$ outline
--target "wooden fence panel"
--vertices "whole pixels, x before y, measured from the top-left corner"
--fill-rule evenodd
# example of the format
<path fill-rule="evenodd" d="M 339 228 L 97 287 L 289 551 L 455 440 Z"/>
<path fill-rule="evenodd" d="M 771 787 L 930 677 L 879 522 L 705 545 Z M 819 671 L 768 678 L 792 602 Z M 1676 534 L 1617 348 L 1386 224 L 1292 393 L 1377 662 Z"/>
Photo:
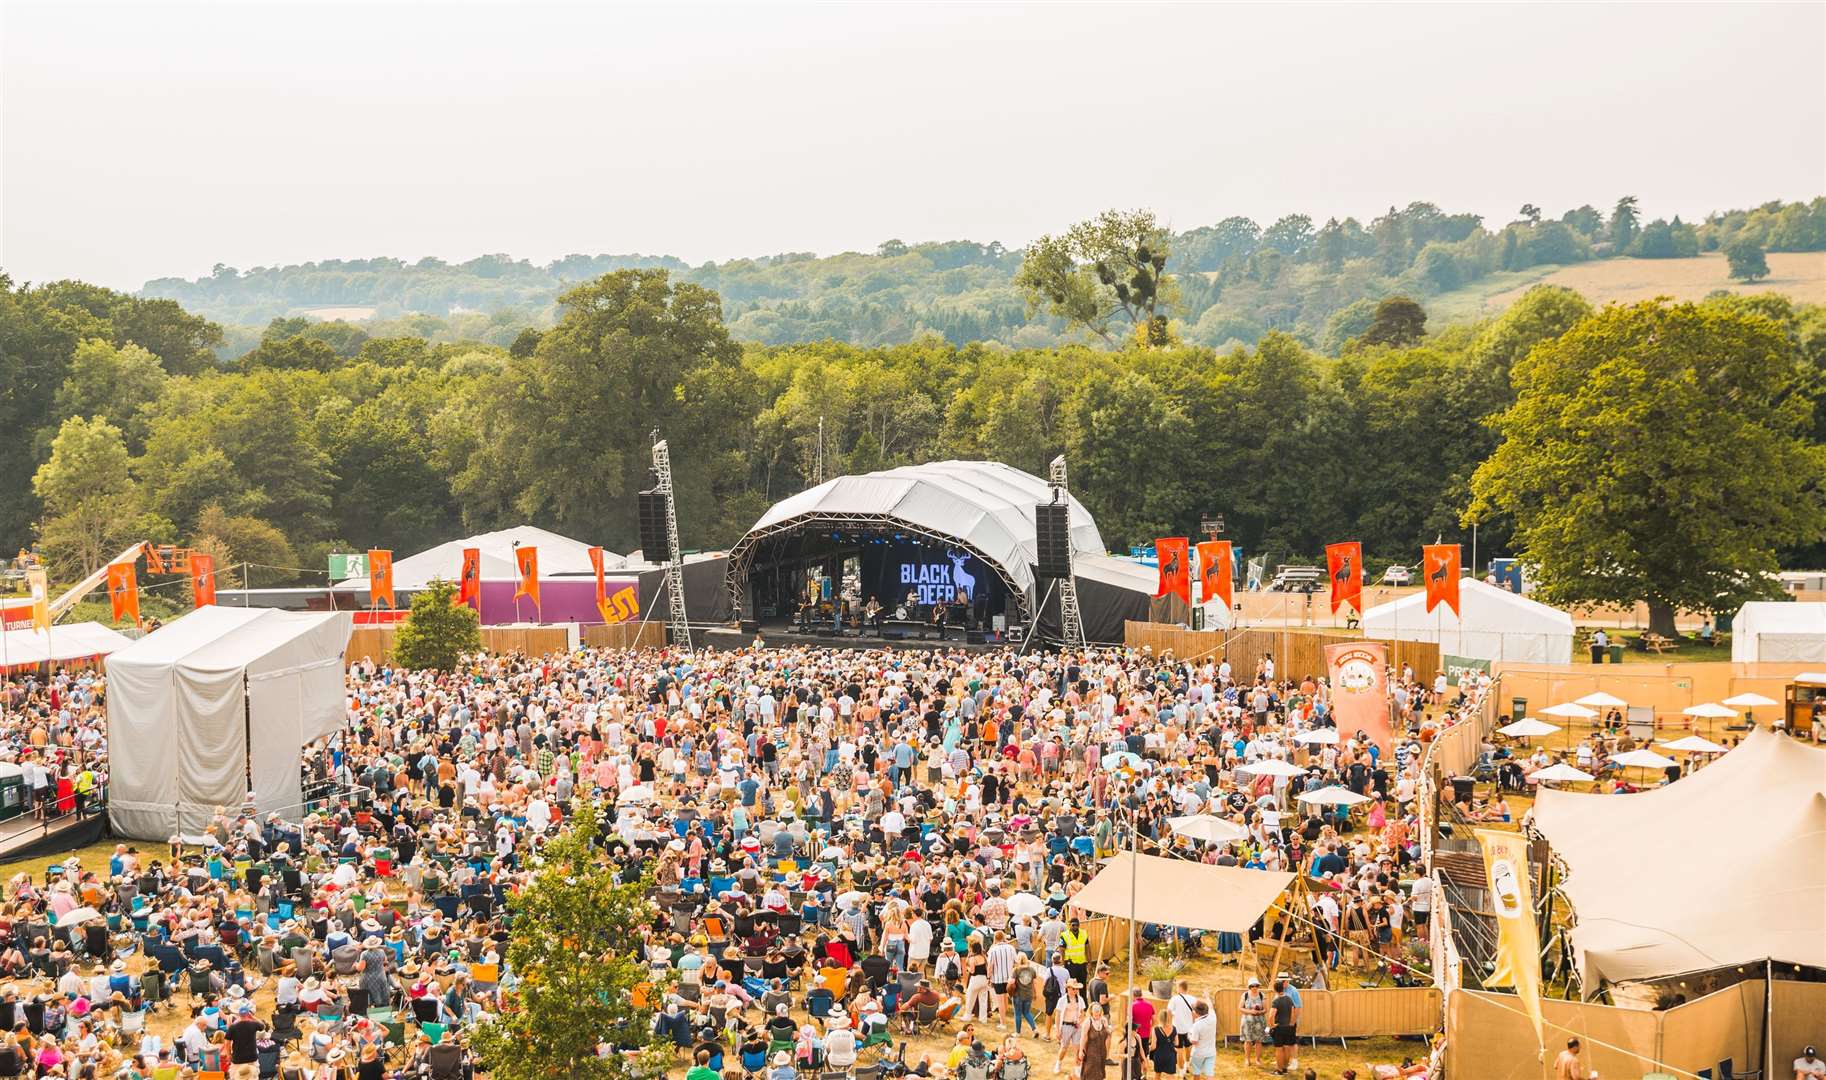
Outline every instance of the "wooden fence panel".
<path fill-rule="evenodd" d="M 1429 684 L 1440 671 L 1440 653 L 1437 643 L 1365 638 L 1351 633 L 1289 628 L 1254 628 L 1231 631 L 1194 631 L 1177 626 L 1129 621 L 1125 625 L 1125 644 L 1131 647 L 1149 647 L 1157 654 L 1170 650 L 1179 659 L 1200 659 L 1217 656 L 1227 659 L 1243 682 L 1252 677 L 1262 658 L 1273 655 L 1278 675 L 1296 679 L 1307 675 L 1320 676 L 1326 671 L 1324 652 L 1328 644 L 1371 641 L 1387 645 L 1392 664 L 1412 666 L 1418 679 Z"/>
<path fill-rule="evenodd" d="M 583 627 L 582 640 L 586 646 L 594 648 L 662 648 L 666 643 L 666 626 L 652 621 L 644 622 L 630 621 L 616 624 L 597 624 Z"/>
<path fill-rule="evenodd" d="M 1442 1007 L 1441 992 L 1433 987 L 1393 987 L 1334 991 L 1302 988 L 1299 1033 L 1302 1038 L 1360 1038 L 1429 1035 L 1438 1030 Z M 1243 990 L 1233 988 L 1214 991 L 1212 1002 L 1219 1022 L 1219 1035 L 1228 1038 L 1240 1037 L 1240 1002 Z M 1263 987 L 1264 997 L 1272 1001 L 1272 987 Z"/>
<path fill-rule="evenodd" d="M 567 626 L 536 626 L 532 627 L 481 627 L 481 637 L 484 650 L 493 654 L 517 652 L 530 656 L 541 656 L 551 652 L 569 651 L 569 632 Z M 387 663 L 391 658 L 397 634 L 397 626 L 359 626 L 354 628 L 345 651 L 345 662 L 353 662 L 365 657 L 377 663 Z"/>

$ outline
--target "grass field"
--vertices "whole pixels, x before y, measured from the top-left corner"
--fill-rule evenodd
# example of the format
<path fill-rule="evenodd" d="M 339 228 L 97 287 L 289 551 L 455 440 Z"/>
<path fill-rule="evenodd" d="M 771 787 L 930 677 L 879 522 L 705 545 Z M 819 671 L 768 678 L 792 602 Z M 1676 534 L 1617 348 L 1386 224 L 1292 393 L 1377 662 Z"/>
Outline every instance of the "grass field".
<path fill-rule="evenodd" d="M 1575 289 L 1595 305 L 1613 302 L 1632 302 L 1666 295 L 1677 300 L 1697 300 L 1720 288 L 1737 293 L 1775 292 L 1789 296 L 1797 302 L 1826 303 L 1826 252 L 1768 253 L 1771 277 L 1750 285 L 1729 280 L 1725 257 L 1718 252 L 1685 259 L 1611 258 L 1561 267 L 1538 267 L 1523 271 L 1493 274 L 1466 287 L 1426 300 L 1430 323 L 1438 324 L 1496 314 L 1536 284 L 1553 284 Z"/>

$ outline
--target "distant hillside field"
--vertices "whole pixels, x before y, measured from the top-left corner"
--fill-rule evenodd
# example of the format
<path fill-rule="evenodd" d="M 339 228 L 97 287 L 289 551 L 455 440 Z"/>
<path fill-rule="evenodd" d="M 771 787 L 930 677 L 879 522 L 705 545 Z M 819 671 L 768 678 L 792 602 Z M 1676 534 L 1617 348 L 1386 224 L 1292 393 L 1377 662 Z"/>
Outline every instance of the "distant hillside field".
<path fill-rule="evenodd" d="M 1799 303 L 1826 303 L 1826 252 L 1768 253 L 1766 257 L 1772 275 L 1751 285 L 1729 279 L 1724 255 L 1713 252 L 1690 258 L 1661 259 L 1613 258 L 1560 267 L 1538 267 L 1519 272 L 1494 274 L 1470 286 L 1424 300 L 1429 316 L 1438 323 L 1499 313 L 1536 284 L 1570 287 L 1598 306 L 1610 302 L 1632 302 L 1664 296 L 1679 300 L 1698 300 L 1719 289 L 1737 293 L 1779 292 Z"/>

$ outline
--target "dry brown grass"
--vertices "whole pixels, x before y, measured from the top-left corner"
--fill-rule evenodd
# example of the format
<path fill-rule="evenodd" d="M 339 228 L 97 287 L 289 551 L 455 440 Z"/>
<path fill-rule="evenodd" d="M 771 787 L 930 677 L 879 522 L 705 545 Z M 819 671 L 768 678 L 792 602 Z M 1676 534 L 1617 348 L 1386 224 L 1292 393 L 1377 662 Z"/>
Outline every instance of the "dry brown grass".
<path fill-rule="evenodd" d="M 1612 302 L 1633 302 L 1665 295 L 1677 300 L 1698 300 L 1721 288 L 1736 293 L 1781 293 L 1798 302 L 1826 303 L 1826 252 L 1800 253 L 1770 253 L 1766 256 L 1772 275 L 1751 285 L 1730 280 L 1725 257 L 1717 252 L 1686 259 L 1653 259 L 1617 258 L 1598 260 L 1564 267 L 1535 281 L 1489 295 L 1484 302 L 1485 313 L 1493 314 L 1507 307 L 1535 284 L 1559 285 L 1574 289 L 1596 305 Z"/>

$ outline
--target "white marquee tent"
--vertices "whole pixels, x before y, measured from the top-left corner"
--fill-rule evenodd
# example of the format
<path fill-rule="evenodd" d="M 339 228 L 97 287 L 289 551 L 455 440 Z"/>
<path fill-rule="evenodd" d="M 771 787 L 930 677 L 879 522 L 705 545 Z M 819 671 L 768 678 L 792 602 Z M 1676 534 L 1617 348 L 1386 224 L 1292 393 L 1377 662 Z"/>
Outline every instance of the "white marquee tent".
<path fill-rule="evenodd" d="M 1741 606 L 1732 623 L 1732 662 L 1826 662 L 1826 602 L 1752 601 Z"/>
<path fill-rule="evenodd" d="M 515 560 L 515 548 L 529 546 L 537 548 L 540 579 L 594 574 L 588 555 L 590 545 L 534 526 L 519 526 L 451 541 L 394 561 L 394 589 L 410 593 L 423 590 L 435 579 L 455 582 L 461 571 L 463 549 L 476 548 L 480 553 L 481 581 L 511 581 L 520 578 Z M 369 578 L 362 576 L 336 583 L 339 589 L 354 589 L 366 593 Z M 612 570 L 622 567 L 626 557 L 605 550 L 605 569 Z"/>
<path fill-rule="evenodd" d="M 1571 662 L 1574 625 L 1570 614 L 1502 588 L 1467 578 L 1460 582 L 1460 606 L 1463 619 L 1443 603 L 1428 614 L 1422 591 L 1369 609 L 1362 618 L 1362 629 L 1367 637 L 1439 643 L 1442 654 L 1483 660 L 1565 664 Z"/>
<path fill-rule="evenodd" d="M 217 807 L 240 808 L 248 797 L 250 769 L 257 810 L 295 815 L 301 800 L 300 761 L 302 747 L 339 729 L 347 722 L 344 653 L 353 626 L 348 612 L 300 613 L 268 609 L 208 606 L 187 614 L 107 658 L 109 742 L 111 752 L 110 819 L 115 833 L 139 839 L 163 840 L 173 834 L 202 832 Z"/>
<path fill-rule="evenodd" d="M 84 622 L 71 624 L 53 625 L 49 633 L 32 628 L 15 629 L 4 632 L 0 639 L 0 666 L 21 666 L 102 656 L 118 651 L 131 644 L 131 638 L 99 623 Z"/>

